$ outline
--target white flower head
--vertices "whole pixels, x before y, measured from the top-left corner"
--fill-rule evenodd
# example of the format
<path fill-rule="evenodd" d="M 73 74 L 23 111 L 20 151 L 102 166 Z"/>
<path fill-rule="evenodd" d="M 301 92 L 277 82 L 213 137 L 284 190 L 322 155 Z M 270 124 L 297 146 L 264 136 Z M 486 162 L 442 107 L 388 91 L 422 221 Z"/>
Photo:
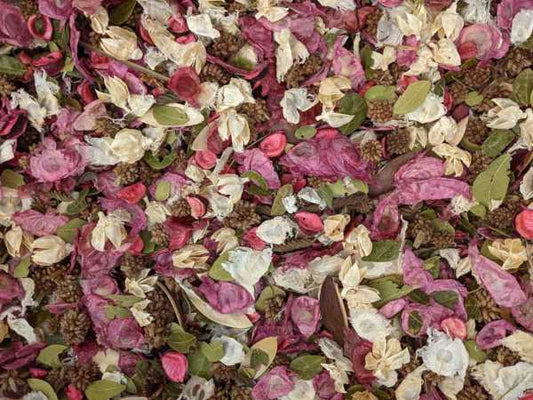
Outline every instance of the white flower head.
<path fill-rule="evenodd" d="M 469 364 L 469 355 L 461 339 L 453 339 L 444 333 L 430 328 L 428 332 L 429 337 L 427 345 L 416 352 L 421 356 L 425 366 L 432 371 L 444 377 L 464 377 Z"/>
<path fill-rule="evenodd" d="M 512 129 L 518 122 L 520 120 L 527 117 L 527 114 L 522 111 L 517 103 L 507 98 L 496 98 L 491 101 L 497 105 L 490 110 L 484 118 L 487 122 L 487 127 L 494 129 Z"/>

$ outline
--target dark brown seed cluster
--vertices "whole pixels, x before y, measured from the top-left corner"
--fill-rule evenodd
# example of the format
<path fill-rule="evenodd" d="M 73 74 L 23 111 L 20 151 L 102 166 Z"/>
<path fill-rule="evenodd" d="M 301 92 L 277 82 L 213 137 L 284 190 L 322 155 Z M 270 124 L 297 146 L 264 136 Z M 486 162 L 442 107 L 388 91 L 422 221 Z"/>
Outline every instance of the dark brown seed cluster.
<path fill-rule="evenodd" d="M 175 217 L 181 218 L 190 216 L 191 214 L 191 208 L 186 198 L 182 198 L 177 200 L 170 204 L 168 208 L 171 215 Z"/>
<path fill-rule="evenodd" d="M 220 28 L 220 37 L 214 40 L 212 44 L 209 47 L 209 53 L 214 56 L 222 59 L 227 60 L 233 56 L 242 48 L 245 43 L 244 38 L 240 35 L 235 35 L 228 32 Z"/>
<path fill-rule="evenodd" d="M 401 129 L 397 131 L 389 134 L 388 134 L 386 138 L 386 143 L 387 149 L 390 154 L 399 155 L 404 154 L 410 151 L 411 137 L 410 133 L 407 130 Z"/>
<path fill-rule="evenodd" d="M 259 224 L 261 220 L 260 216 L 255 212 L 255 204 L 247 201 L 241 201 L 234 205 L 234 209 L 229 215 L 225 217 L 223 222 L 225 226 L 235 229 L 245 230 L 249 228 Z"/>
<path fill-rule="evenodd" d="M 60 322 L 60 332 L 66 344 L 73 345 L 83 343 L 92 325 L 90 318 L 84 311 L 77 309 L 67 310 L 61 317 Z"/>
<path fill-rule="evenodd" d="M 360 149 L 361 155 L 364 160 L 371 162 L 377 162 L 381 160 L 383 152 L 382 146 L 380 142 L 376 140 L 369 140 L 362 143 Z"/>
<path fill-rule="evenodd" d="M 324 63 L 321 55 L 317 54 L 312 54 L 302 63 L 296 63 L 290 68 L 285 77 L 285 81 L 288 88 L 293 88 L 298 87 L 305 81 L 312 76 L 319 72 L 323 67 Z"/>
<path fill-rule="evenodd" d="M 200 76 L 201 81 L 215 82 L 222 86 L 226 85 L 230 82 L 231 76 L 228 72 L 219 66 L 215 64 L 210 63 L 206 63 L 202 69 Z"/>
<path fill-rule="evenodd" d="M 395 102 L 394 100 L 372 100 L 367 102 L 368 109 L 367 114 L 372 121 L 376 123 L 384 123 L 389 121 L 393 119 L 393 109 Z"/>

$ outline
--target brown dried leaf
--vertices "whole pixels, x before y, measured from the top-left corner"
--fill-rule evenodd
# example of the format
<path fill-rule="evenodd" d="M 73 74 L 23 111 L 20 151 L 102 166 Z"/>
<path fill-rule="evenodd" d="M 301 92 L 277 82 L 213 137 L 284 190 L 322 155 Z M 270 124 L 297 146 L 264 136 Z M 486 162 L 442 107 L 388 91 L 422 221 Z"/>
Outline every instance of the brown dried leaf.
<path fill-rule="evenodd" d="M 348 326 L 348 320 L 345 306 L 337 284 L 332 277 L 327 277 L 322 285 L 320 293 L 320 309 L 324 326 L 333 336 L 336 342 L 343 346 L 344 342 L 344 331 Z"/>

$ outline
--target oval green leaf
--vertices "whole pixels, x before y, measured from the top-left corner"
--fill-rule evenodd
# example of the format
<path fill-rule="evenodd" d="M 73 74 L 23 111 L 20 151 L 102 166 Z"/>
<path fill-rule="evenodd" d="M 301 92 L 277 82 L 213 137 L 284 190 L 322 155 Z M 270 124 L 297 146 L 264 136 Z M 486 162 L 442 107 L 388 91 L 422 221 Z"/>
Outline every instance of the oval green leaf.
<path fill-rule="evenodd" d="M 88 222 L 80 218 L 74 218 L 65 224 L 57 228 L 56 235 L 63 239 L 66 243 L 73 243 L 75 237 L 76 231 Z"/>
<path fill-rule="evenodd" d="M 89 385 L 85 391 L 85 395 L 87 396 L 88 400 L 108 400 L 118 395 L 124 391 L 127 385 L 117 383 L 109 380 L 100 380 L 94 382 Z"/>
<path fill-rule="evenodd" d="M 40 392 L 44 394 L 48 399 L 49 400 L 58 400 L 58 398 L 54 390 L 51 385 L 47 382 L 43 380 L 30 378 L 27 381 L 28 386 L 34 391 Z"/>
<path fill-rule="evenodd" d="M 11 57 L 6 55 L 0 55 L 0 73 L 19 77 L 23 76 L 26 71 L 26 69 L 15 57 Z"/>
<path fill-rule="evenodd" d="M 408 86 L 405 92 L 399 98 L 394 105 L 393 112 L 397 115 L 401 115 L 409 113 L 415 111 L 419 107 L 420 107 L 425 100 L 429 92 L 431 87 L 431 82 L 425 80 L 415 82 Z"/>
<path fill-rule="evenodd" d="M 187 332 L 179 325 L 175 323 L 172 323 L 170 328 L 171 332 L 167 344 L 174 350 L 183 353 L 188 353 L 193 346 L 195 345 L 197 340 L 195 336 Z"/>
<path fill-rule="evenodd" d="M 367 90 L 363 98 L 368 101 L 378 100 L 394 100 L 398 97 L 395 92 L 396 88 L 395 86 L 386 86 L 378 85 L 374 86 Z"/>
<path fill-rule="evenodd" d="M 67 349 L 67 346 L 62 345 L 58 344 L 53 344 L 48 346 L 41 350 L 37 358 L 37 361 L 45 365 L 55 368 L 61 367 L 61 363 L 59 359 L 59 355 Z"/>
<path fill-rule="evenodd" d="M 316 132 L 316 128 L 314 126 L 308 125 L 309 126 L 304 126 L 300 127 L 296 130 L 294 134 L 297 139 L 302 140 L 309 139 L 315 136 Z"/>
<path fill-rule="evenodd" d="M 187 123 L 189 119 L 186 113 L 180 109 L 175 107 L 164 105 L 158 105 L 153 107 L 152 111 L 154 119 L 161 125 L 176 126 L 183 125 Z"/>
<path fill-rule="evenodd" d="M 293 360 L 290 364 L 290 369 L 295 372 L 299 375 L 301 379 L 308 380 L 312 379 L 313 377 L 321 372 L 323 368 L 322 365 L 325 361 L 325 357 L 317 355 L 303 355 Z"/>
<path fill-rule="evenodd" d="M 155 194 L 155 199 L 158 201 L 164 201 L 168 199 L 170 195 L 171 190 L 171 186 L 169 182 L 167 181 L 161 181 L 157 184 Z"/>

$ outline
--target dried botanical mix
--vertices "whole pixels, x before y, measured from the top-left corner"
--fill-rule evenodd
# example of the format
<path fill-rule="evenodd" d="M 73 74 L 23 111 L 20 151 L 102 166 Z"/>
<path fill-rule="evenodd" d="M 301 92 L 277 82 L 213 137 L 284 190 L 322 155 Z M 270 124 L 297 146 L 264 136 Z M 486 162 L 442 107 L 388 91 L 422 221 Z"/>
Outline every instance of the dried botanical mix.
<path fill-rule="evenodd" d="M 30 400 L 100 400 L 123 399 L 188 400 L 533 400 L 533 0 L 72 0 L 0 0 L 0 383 L 0 398 Z"/>

